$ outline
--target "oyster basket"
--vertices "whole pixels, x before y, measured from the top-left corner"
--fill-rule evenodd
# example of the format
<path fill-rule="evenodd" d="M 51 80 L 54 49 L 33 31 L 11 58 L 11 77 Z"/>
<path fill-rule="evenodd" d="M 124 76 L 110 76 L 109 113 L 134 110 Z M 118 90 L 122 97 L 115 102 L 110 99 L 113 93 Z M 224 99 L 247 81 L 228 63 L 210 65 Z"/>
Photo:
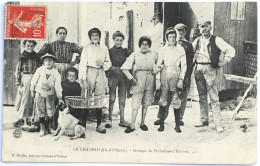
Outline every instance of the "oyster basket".
<path fill-rule="evenodd" d="M 109 95 L 105 95 L 103 96 L 86 97 L 78 96 L 66 96 L 65 99 L 66 104 L 70 105 L 72 108 L 81 109 L 96 108 L 100 108 L 107 107 L 107 106 L 109 102 Z"/>

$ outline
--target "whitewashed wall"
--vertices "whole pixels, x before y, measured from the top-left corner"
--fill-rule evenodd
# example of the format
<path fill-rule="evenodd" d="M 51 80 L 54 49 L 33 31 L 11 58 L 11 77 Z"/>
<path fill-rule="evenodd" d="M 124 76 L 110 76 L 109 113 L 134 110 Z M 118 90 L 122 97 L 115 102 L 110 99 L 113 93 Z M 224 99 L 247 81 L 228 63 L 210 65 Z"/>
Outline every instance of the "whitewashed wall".
<path fill-rule="evenodd" d="M 138 45 L 137 45 L 139 37 L 143 35 L 148 30 L 153 26 L 152 17 L 153 16 L 154 4 L 153 2 L 140 3 L 133 2 L 129 2 L 125 3 L 121 2 L 116 3 L 116 2 L 111 3 L 107 2 L 100 2 L 96 3 L 92 2 L 84 3 L 86 2 L 74 2 L 61 3 L 47 2 L 43 3 L 25 2 L 21 2 L 21 5 L 43 5 L 47 6 L 47 29 L 46 40 L 37 40 L 38 44 L 35 50 L 37 51 L 41 48 L 43 44 L 48 42 L 52 42 L 56 40 L 56 30 L 59 26 L 63 26 L 67 28 L 68 34 L 66 40 L 68 42 L 73 42 L 83 46 L 87 45 L 90 41 L 88 36 L 88 32 L 91 28 L 95 27 L 99 28 L 102 32 L 101 40 L 104 42 L 105 36 L 105 31 L 109 31 L 109 46 L 112 47 L 113 45 L 112 36 L 115 31 L 120 30 L 124 34 L 126 38 L 124 42 L 123 47 L 127 47 L 128 43 L 127 42 L 127 19 L 126 14 L 128 10 L 133 10 L 134 16 L 134 39 L 135 49 L 138 49 Z"/>
<path fill-rule="evenodd" d="M 212 27 L 215 27 L 214 26 L 214 12 L 215 2 L 205 2 L 201 3 L 195 2 L 189 2 L 190 5 L 193 11 L 197 18 L 197 21 L 206 20 L 211 20 L 212 24 Z M 213 33 L 214 28 L 213 28 L 212 29 L 212 35 Z"/>

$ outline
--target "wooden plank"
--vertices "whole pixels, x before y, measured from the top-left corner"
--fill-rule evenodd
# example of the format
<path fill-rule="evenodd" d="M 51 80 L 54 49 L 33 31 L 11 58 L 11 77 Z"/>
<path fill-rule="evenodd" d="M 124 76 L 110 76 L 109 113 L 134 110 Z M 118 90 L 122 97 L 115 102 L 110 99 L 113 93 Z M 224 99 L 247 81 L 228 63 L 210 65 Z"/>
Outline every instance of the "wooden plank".
<path fill-rule="evenodd" d="M 133 21 L 134 23 L 133 16 L 133 10 L 129 10 L 131 11 L 127 11 L 127 20 L 128 36 L 128 49 L 132 50 L 133 52 L 134 50 L 134 38 L 133 40 L 134 32 L 134 28 Z"/>
<path fill-rule="evenodd" d="M 245 19 L 246 23 L 245 28 L 245 40 L 252 41 L 257 41 L 257 34 L 256 36 L 257 32 L 257 3 L 255 2 L 246 2 L 245 11 L 246 9 L 245 14 Z"/>
<path fill-rule="evenodd" d="M 236 21 L 232 20 L 230 22 L 230 29 L 229 27 L 230 35 L 230 39 L 228 43 L 232 46 L 234 47 L 235 45 L 235 40 L 236 30 L 235 32 L 236 28 Z M 234 61 L 235 60 L 231 60 L 228 64 L 227 68 L 227 72 L 228 74 L 232 74 L 233 71 Z M 232 82 L 228 81 L 227 82 L 227 89 L 231 89 L 232 87 Z"/>
<path fill-rule="evenodd" d="M 222 35 L 220 33 L 223 26 L 221 25 L 223 22 L 222 18 L 221 20 L 222 15 L 220 15 L 221 11 L 221 3 L 215 3 L 214 12 L 214 28 L 213 26 L 214 30 L 214 35 L 218 36 Z"/>
<path fill-rule="evenodd" d="M 254 84 L 251 83 L 245 92 L 241 100 L 237 106 L 236 107 L 234 111 L 235 112 L 232 118 L 232 120 L 235 120 L 236 115 L 239 113 L 239 110 L 243 103 L 249 92 L 253 87 Z M 255 80 L 257 77 L 257 72 L 254 77 Z"/>
<path fill-rule="evenodd" d="M 237 21 L 236 19 L 235 24 L 236 22 L 235 27 L 235 40 L 234 47 L 236 51 L 236 56 L 230 61 L 233 61 L 232 74 L 239 75 L 241 69 L 243 69 L 239 66 L 239 62 L 241 58 L 239 57 L 244 56 L 240 54 L 243 54 L 239 48 L 240 47 L 242 47 L 239 42 L 240 32 L 241 32 L 240 28 L 241 24 L 240 22 L 242 21 Z M 232 87 L 230 88 L 235 89 L 239 89 L 240 87 L 240 83 L 236 82 L 237 81 L 232 81 Z"/>
<path fill-rule="evenodd" d="M 215 35 L 220 37 L 225 36 L 223 32 L 223 29 L 226 15 L 224 14 L 219 14 L 222 13 L 223 7 L 224 6 L 226 6 L 222 4 L 224 3 L 217 3 L 216 1 L 214 9 L 214 32 L 213 30 L 214 34 Z M 225 67 L 224 67 L 219 70 L 218 79 L 219 80 L 218 83 L 219 91 L 221 91 L 226 89 L 226 82 L 225 77 L 222 76 Z"/>
<path fill-rule="evenodd" d="M 224 74 L 224 75 L 228 81 L 229 80 L 230 80 L 243 83 L 246 84 L 251 84 L 251 83 L 256 85 L 257 83 L 257 79 L 255 78 L 246 77 L 230 74 Z"/>
<path fill-rule="evenodd" d="M 20 52 L 20 40 L 4 40 L 4 75 L 3 100 L 3 104 L 6 105 L 14 105 L 17 91 L 17 88 L 15 84 L 15 74 L 16 64 L 17 64 Z"/>
<path fill-rule="evenodd" d="M 251 4 L 247 3 L 245 5 L 245 11 L 246 9 L 245 16 L 245 26 L 244 33 L 245 31 L 244 35 L 245 33 L 245 39 L 243 40 L 249 40 L 249 36 L 248 38 L 249 34 L 249 19 L 248 21 L 249 17 L 249 12 L 246 11 L 250 10 L 250 6 L 249 5 Z"/>
<path fill-rule="evenodd" d="M 237 10 L 238 2 L 231 2 L 231 18 L 232 20 L 236 20 L 237 18 L 237 13 L 238 11 Z"/>
<path fill-rule="evenodd" d="M 18 60 L 20 57 L 21 47 L 20 49 L 21 45 L 20 39 L 19 41 L 13 42 L 12 46 L 13 48 L 12 47 L 13 52 L 11 56 L 12 58 L 12 84 L 13 88 L 12 89 L 12 96 L 13 100 L 12 103 L 15 104 L 15 102 L 14 102 L 16 98 L 17 90 L 18 88 L 15 83 L 16 83 L 15 73 L 16 69 L 16 66 L 18 62 Z"/>
<path fill-rule="evenodd" d="M 12 85 L 9 84 L 12 82 L 12 69 L 11 71 L 12 66 L 10 64 L 12 58 L 11 57 L 9 54 L 11 53 L 11 44 L 12 40 L 5 40 L 4 43 L 4 77 L 3 94 L 3 104 L 8 104 L 6 105 L 12 104 L 12 96 L 10 95 L 12 91 Z"/>
<path fill-rule="evenodd" d="M 237 16 L 237 20 L 244 20 L 245 18 L 245 2 L 237 2 L 238 4 Z"/>
<path fill-rule="evenodd" d="M 229 44 L 230 40 L 230 24 L 231 12 L 230 7 L 231 9 L 231 3 L 229 2 L 227 2 L 222 5 L 223 6 L 222 9 L 224 8 L 224 10 L 222 10 L 222 12 L 225 11 L 224 14 L 223 18 L 222 18 L 224 22 L 222 31 L 225 33 L 221 36 L 226 42 L 228 42 Z M 229 84 L 228 82 L 222 74 L 223 83 L 224 85 L 224 89 L 222 90 L 225 90 L 229 88 Z M 226 64 L 223 68 L 223 73 L 228 73 L 228 64 Z"/>
<path fill-rule="evenodd" d="M 245 29 L 244 31 L 245 27 L 246 21 L 241 21 L 240 28 L 239 42 L 239 46 L 241 47 L 238 48 L 240 52 L 239 62 L 238 64 L 241 68 L 239 75 L 244 76 L 245 76 L 246 72 L 245 74 Z"/>

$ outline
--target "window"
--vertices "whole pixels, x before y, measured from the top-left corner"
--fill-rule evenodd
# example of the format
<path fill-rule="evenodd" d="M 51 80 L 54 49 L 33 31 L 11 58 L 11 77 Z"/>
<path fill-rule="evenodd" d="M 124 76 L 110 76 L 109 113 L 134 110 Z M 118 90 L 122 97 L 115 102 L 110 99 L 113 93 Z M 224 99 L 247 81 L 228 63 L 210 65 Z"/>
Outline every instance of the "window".
<path fill-rule="evenodd" d="M 245 10 L 245 2 L 231 2 L 231 20 L 244 20 Z"/>

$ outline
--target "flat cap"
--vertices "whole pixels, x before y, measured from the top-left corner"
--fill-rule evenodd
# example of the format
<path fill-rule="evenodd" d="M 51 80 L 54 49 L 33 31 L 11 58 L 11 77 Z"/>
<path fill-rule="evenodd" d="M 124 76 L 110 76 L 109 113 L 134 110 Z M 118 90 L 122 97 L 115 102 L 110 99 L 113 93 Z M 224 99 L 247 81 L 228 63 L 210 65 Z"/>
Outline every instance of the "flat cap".
<path fill-rule="evenodd" d="M 211 25 L 211 21 L 209 20 L 203 20 L 199 22 L 199 26 L 203 26 L 207 24 L 207 25 Z"/>
<path fill-rule="evenodd" d="M 45 55 L 41 57 L 41 60 L 44 61 L 44 59 L 49 58 L 54 59 L 52 60 L 57 61 L 57 58 L 53 55 L 46 53 Z"/>
<path fill-rule="evenodd" d="M 176 24 L 174 28 L 178 30 L 181 29 L 186 29 L 188 27 L 186 25 L 182 23 L 177 23 L 179 24 Z"/>

